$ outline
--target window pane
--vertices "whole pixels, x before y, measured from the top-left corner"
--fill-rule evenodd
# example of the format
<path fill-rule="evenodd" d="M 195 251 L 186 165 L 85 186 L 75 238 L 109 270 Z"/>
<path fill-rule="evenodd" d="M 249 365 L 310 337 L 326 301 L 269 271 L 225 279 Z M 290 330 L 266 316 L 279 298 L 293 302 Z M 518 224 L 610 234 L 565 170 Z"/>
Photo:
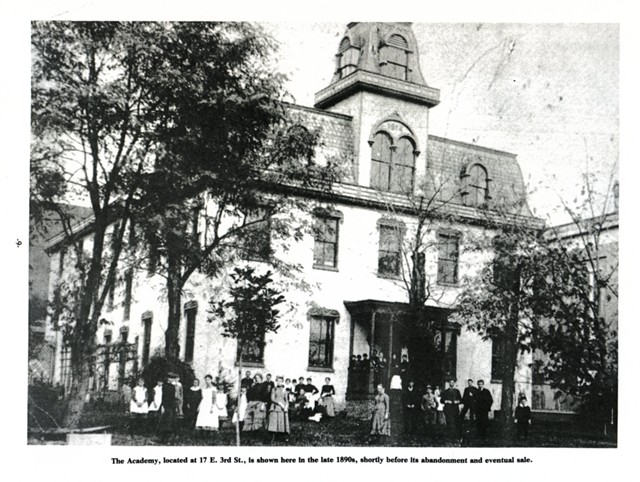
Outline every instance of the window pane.
<path fill-rule="evenodd" d="M 391 139 L 386 134 L 382 133 L 377 133 L 374 138 L 374 142 L 372 148 L 372 159 L 378 160 L 384 162 L 390 162 L 391 152 L 390 154 Z"/>
<path fill-rule="evenodd" d="M 335 245 L 331 243 L 325 243 L 324 248 L 324 266 L 334 267 L 335 265 Z"/>
<path fill-rule="evenodd" d="M 396 159 L 396 163 L 406 166 L 414 167 L 414 153 L 415 149 L 412 143 L 406 138 L 402 138 L 397 142 Z"/>
<path fill-rule="evenodd" d="M 314 245 L 314 265 L 323 265 L 324 263 L 324 247 L 323 243 L 316 241 Z"/>
<path fill-rule="evenodd" d="M 310 366 L 327 367 L 332 367 L 333 336 L 333 331 L 332 327 L 334 322 L 333 318 L 321 318 L 319 317 L 310 319 L 309 363 Z"/>

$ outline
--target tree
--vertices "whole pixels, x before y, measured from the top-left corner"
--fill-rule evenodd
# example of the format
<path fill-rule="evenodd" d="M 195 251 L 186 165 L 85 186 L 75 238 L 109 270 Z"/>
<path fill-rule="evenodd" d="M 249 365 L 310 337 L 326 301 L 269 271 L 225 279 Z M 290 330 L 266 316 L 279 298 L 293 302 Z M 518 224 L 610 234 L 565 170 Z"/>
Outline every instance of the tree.
<path fill-rule="evenodd" d="M 500 350 L 502 391 L 501 410 L 505 429 L 508 434 L 512 425 L 515 390 L 514 378 L 519 353 L 537 350 L 545 354 L 545 360 L 538 360 L 538 369 L 552 380 L 552 386 L 560 387 L 570 393 L 583 396 L 593 393 L 611 393 L 611 384 L 617 382 L 614 357 L 610 356 L 611 338 L 603 330 L 593 294 L 592 274 L 580 250 L 530 227 L 513 223 L 501 225 L 492 241 L 493 258 L 468 285 L 461 295 L 456 310 L 456 316 L 472 330 L 479 332 L 486 339 L 498 344 Z"/>
<path fill-rule="evenodd" d="M 458 298 L 455 317 L 463 322 L 468 328 L 481 334 L 485 340 L 490 340 L 499 346 L 501 364 L 500 368 L 502 388 L 501 409 L 504 425 L 507 430 L 511 427 L 513 418 L 513 407 L 515 392 L 515 375 L 519 352 L 531 350 L 532 334 L 542 315 L 532 310 L 532 305 L 539 306 L 549 293 L 538 288 L 540 277 L 544 277 L 545 246 L 539 242 L 539 232 L 527 226 L 513 223 L 500 226 L 491 243 L 493 257 L 468 284 Z"/>
<path fill-rule="evenodd" d="M 180 213 L 186 200 L 187 187 L 191 187 L 190 197 L 206 188 L 224 185 L 223 194 L 238 189 L 256 188 L 252 183 L 236 184 L 250 169 L 250 162 L 241 163 L 241 170 L 234 166 L 238 159 L 256 160 L 265 152 L 257 147 L 268 143 L 267 134 L 282 115 L 275 105 L 281 90 L 281 76 L 269 74 L 264 62 L 272 44 L 255 28 L 247 24 L 222 23 L 78 22 L 34 22 L 32 32 L 33 71 L 32 85 L 31 205 L 34 218 L 46 210 L 57 211 L 65 233 L 61 245 L 70 247 L 74 255 L 74 279 L 63 280 L 54 299 L 53 311 L 59 316 L 71 354 L 72 385 L 64 425 L 77 427 L 89 388 L 89 377 L 103 305 L 117 278 L 119 263 L 129 235 L 135 240 L 130 221 L 156 201 L 155 214 L 170 223 L 169 212 Z M 60 202 L 87 202 L 93 210 L 89 251 L 83 243 L 86 234 L 76 231 L 71 218 L 59 208 Z M 206 163 L 213 166 L 198 178 L 193 175 Z M 173 339 L 177 327 L 173 324 L 168 343 L 175 352 Z M 190 264 L 187 271 L 196 269 L 199 264 Z M 228 178 L 224 174 L 230 169 L 235 173 Z M 72 304 L 61 304 L 63 298 Z"/>
<path fill-rule="evenodd" d="M 313 162 L 319 133 L 311 133 L 289 115 L 281 101 L 281 86 L 275 81 L 259 99 L 246 85 L 238 87 L 237 99 L 230 106 L 226 97 L 212 101 L 201 117 L 211 120 L 204 123 L 208 130 L 200 137 L 206 141 L 220 137 L 219 128 L 232 133 L 234 141 L 201 149 L 212 153 L 195 164 L 189 151 L 181 152 L 179 148 L 158 162 L 156 172 L 149 182 L 136 224 L 142 232 L 146 245 L 141 250 L 147 254 L 139 258 L 165 279 L 169 309 L 165 345 L 167 356 L 179 356 L 178 336 L 181 318 L 181 297 L 185 286 L 194 273 L 199 272 L 213 278 L 240 252 L 254 258 L 268 259 L 277 266 L 277 259 L 270 256 L 270 238 L 284 241 L 299 240 L 309 227 L 307 222 L 293 214 L 309 211 L 313 203 L 300 196 L 286 196 L 287 187 L 328 190 L 331 182 L 337 178 L 337 170 L 331 165 L 320 166 Z M 256 236 L 267 236 L 264 244 L 256 245 Z M 252 243 L 262 252 L 246 253 Z M 227 123 L 214 122 L 224 115 Z M 255 88 L 266 89 L 264 82 Z"/>
<path fill-rule="evenodd" d="M 238 376 L 237 385 L 238 402 L 235 409 L 238 410 L 243 366 L 243 352 L 246 346 L 257 345 L 260 349 L 264 348 L 266 333 L 276 333 L 280 327 L 280 312 L 277 307 L 286 300 L 278 288 L 274 287 L 273 275 L 271 270 L 259 275 L 253 267 L 237 267 L 230 276 L 232 280 L 232 284 L 229 290 L 229 299 L 220 301 L 211 298 L 209 312 L 212 316 L 207 320 L 212 323 L 220 320 L 223 331 L 223 336 L 237 339 Z M 236 444 L 240 446 L 240 432 L 239 417 L 236 417 Z"/>
<path fill-rule="evenodd" d="M 617 406 L 617 310 L 618 288 L 618 192 L 617 171 L 614 166 L 609 175 L 604 178 L 604 190 L 600 191 L 595 187 L 600 179 L 588 171 L 583 177 L 581 196 L 571 204 L 560 198 L 562 207 L 571 220 L 568 224 L 553 226 L 547 231 L 547 237 L 569 262 L 581 270 L 583 279 L 582 288 L 575 293 L 573 300 L 576 308 L 572 323 L 563 325 L 556 322 L 558 316 L 554 311 L 549 314 L 550 321 L 548 329 L 540 333 L 539 344 L 543 353 L 536 367 L 552 386 L 579 398 L 581 411 L 588 413 L 591 420 L 603 421 L 605 434 L 607 423 L 613 423 Z M 566 306 L 566 300 L 558 300 L 555 306 Z"/>

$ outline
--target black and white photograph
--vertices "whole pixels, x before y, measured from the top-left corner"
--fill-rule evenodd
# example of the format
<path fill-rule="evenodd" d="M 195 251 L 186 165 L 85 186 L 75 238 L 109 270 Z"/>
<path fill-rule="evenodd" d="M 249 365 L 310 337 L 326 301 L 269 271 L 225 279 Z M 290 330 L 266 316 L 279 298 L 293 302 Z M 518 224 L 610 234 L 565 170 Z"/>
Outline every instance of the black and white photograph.
<path fill-rule="evenodd" d="M 72 457 L 74 453 L 102 454 L 97 466 L 139 465 L 204 464 L 214 473 L 218 464 L 286 463 L 323 462 L 353 466 L 420 464 L 426 475 L 436 464 L 513 466 L 513 478 L 547 454 L 585 459 L 616 456 L 636 418 L 621 403 L 633 359 L 618 346 L 632 320 L 619 323 L 619 225 L 620 183 L 633 195 L 632 177 L 620 160 L 621 62 L 623 28 L 620 12 L 608 17 L 445 17 L 429 18 L 427 4 L 408 14 L 293 15 L 216 14 L 214 7 L 127 14 L 100 5 L 61 5 L 23 14 L 19 54 L 27 76 L 19 80 L 24 99 L 11 162 L 22 167 L 25 184 L 12 186 L 28 207 L 15 216 L 25 227 L 7 232 L 7 254 L 24 259 L 24 310 L 10 319 L 22 332 L 5 366 L 15 365 L 21 451 Z"/>
<path fill-rule="evenodd" d="M 148 445 L 451 446 L 615 447 L 617 442 L 618 220 L 618 25 L 416 24 L 409 22 L 352 22 L 339 26 L 239 22 L 33 21 L 32 26 L 28 443 Z M 308 60 L 329 51 L 318 63 L 326 69 L 320 83 L 308 81 L 304 62 L 286 77 L 276 53 L 295 38 Z M 300 88 L 312 88 L 310 103 L 298 103 L 287 89 L 300 73 Z"/>

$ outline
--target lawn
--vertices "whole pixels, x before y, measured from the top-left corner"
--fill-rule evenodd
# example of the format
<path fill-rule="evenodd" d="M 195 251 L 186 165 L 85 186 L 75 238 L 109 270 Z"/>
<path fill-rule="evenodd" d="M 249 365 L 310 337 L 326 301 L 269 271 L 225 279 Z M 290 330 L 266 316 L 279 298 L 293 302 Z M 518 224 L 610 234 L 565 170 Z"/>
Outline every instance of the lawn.
<path fill-rule="evenodd" d="M 464 443 L 448 438 L 444 427 L 412 435 L 404 434 L 400 425 L 392 423 L 392 436 L 373 440 L 369 435 L 369 421 L 340 414 L 335 419 L 324 419 L 320 422 L 291 420 L 291 432 L 287 440 L 275 438 L 266 433 L 242 433 L 242 445 L 249 446 L 271 445 L 276 446 L 386 446 L 409 447 L 477 447 L 481 446 L 496 447 L 592 447 L 612 448 L 617 446 L 616 434 L 606 436 L 586 426 L 544 423 L 532 425 L 529 437 L 523 440 L 505 440 L 500 434 L 500 428 L 496 422 L 491 421 L 487 440 L 481 440 L 476 437 L 474 427 L 465 421 L 466 434 Z M 235 446 L 235 428 L 227 421 L 218 432 L 204 433 L 183 429 L 177 430 L 173 436 L 165 442 L 153 432 L 155 428 L 150 420 L 146 427 L 135 430 L 129 428 L 128 419 L 125 415 L 100 413 L 86 420 L 94 425 L 112 424 L 112 443 L 116 445 L 137 446 L 169 445 L 174 446 Z M 30 438 L 29 443 L 36 444 L 57 442 Z"/>

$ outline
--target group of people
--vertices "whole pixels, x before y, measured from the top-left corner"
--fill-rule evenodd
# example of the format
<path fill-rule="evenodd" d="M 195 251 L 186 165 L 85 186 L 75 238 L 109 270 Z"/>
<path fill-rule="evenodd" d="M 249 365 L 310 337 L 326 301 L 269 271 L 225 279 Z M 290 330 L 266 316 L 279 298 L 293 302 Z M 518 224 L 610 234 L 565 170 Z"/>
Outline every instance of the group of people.
<path fill-rule="evenodd" d="M 254 431 L 263 429 L 266 421 L 267 431 L 289 433 L 289 414 L 302 420 L 311 420 L 318 422 L 324 417 L 335 417 L 335 406 L 334 402 L 335 390 L 329 377 L 325 378 L 325 383 L 319 391 L 310 378 L 299 377 L 297 384 L 294 377 L 285 379 L 281 376 L 277 377 L 275 387 L 271 379 L 271 375 L 267 374 L 264 382 L 261 374 L 257 374 L 252 378 L 251 373 L 247 371 L 245 376 L 241 381 L 241 387 L 240 404 L 243 405 L 243 397 L 246 397 L 247 403 L 246 411 L 239 410 L 239 415 L 244 431 Z"/>
<path fill-rule="evenodd" d="M 402 355 L 401 359 L 399 363 L 395 354 L 390 363 L 382 351 L 373 350 L 371 357 L 366 353 L 355 355 L 352 356 L 349 367 L 350 373 L 349 379 L 352 384 L 351 391 L 358 392 L 366 391 L 369 379 L 371 376 L 374 386 L 381 384 L 385 385 L 388 380 L 395 382 L 406 377 L 409 372 L 409 363 L 407 355 Z"/>
<path fill-rule="evenodd" d="M 432 426 L 446 426 L 450 438 L 461 438 L 463 434 L 463 422 L 469 413 L 469 420 L 475 423 L 478 437 L 486 440 L 489 415 L 494 401 L 490 391 L 484 387 L 484 380 L 478 380 L 476 386 L 470 379 L 462 395 L 455 385 L 455 380 L 449 380 L 447 388 L 443 390 L 427 385 L 424 392 L 418 390 L 413 381 L 408 381 L 405 387 L 395 388 L 392 383 L 390 391 L 391 397 L 387 394 L 383 385 L 378 383 L 372 411 L 371 436 L 390 436 L 390 422 L 394 406 L 401 407 L 401 413 L 396 413 L 397 417 L 402 417 L 405 433 L 413 434 L 429 431 Z M 531 411 L 526 402 L 526 397 L 521 394 L 515 414 L 519 437 L 528 435 L 528 427 L 531 422 Z"/>
<path fill-rule="evenodd" d="M 143 378 L 139 379 L 136 386 L 132 389 L 129 410 L 132 417 L 132 429 L 141 428 L 145 420 L 151 420 L 164 439 L 169 436 L 176 430 L 178 421 L 182 420 L 183 427 L 204 432 L 217 431 L 223 422 L 229 420 L 229 413 L 233 424 L 237 421 L 244 432 L 266 431 L 275 434 L 289 435 L 289 412 L 301 419 L 318 422 L 324 417 L 335 417 L 334 397 L 336 392 L 329 377 L 325 379 L 325 383 L 319 391 L 310 378 L 300 377 L 297 384 L 278 375 L 274 382 L 270 373 L 264 378 L 258 373 L 252 377 L 248 370 L 240 382 L 240 392 L 237 398 L 231 401 L 223 383 L 214 383 L 212 375 L 205 375 L 202 388 L 197 377 L 190 388 L 184 389 L 177 374 L 169 373 L 164 380 L 159 380 L 151 390 L 146 387 Z"/>

